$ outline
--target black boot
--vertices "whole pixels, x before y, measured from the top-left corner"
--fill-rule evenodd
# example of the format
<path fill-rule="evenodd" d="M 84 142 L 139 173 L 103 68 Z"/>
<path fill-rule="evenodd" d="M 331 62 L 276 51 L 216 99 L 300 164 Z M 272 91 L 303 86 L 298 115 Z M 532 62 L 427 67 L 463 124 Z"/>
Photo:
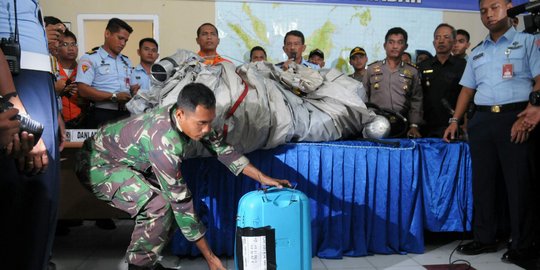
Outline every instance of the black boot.
<path fill-rule="evenodd" d="M 128 270 L 176 270 L 172 268 L 167 268 L 163 267 L 160 263 L 155 263 L 157 264 L 152 267 L 146 266 L 139 266 L 131 264 L 128 265 Z"/>

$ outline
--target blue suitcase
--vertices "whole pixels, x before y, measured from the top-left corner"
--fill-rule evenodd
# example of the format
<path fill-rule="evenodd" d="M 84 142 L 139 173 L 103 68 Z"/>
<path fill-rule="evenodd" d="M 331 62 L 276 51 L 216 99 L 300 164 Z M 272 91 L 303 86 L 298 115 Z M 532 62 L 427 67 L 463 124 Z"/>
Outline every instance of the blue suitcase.
<path fill-rule="evenodd" d="M 260 270 L 264 269 L 293 270 L 310 270 L 312 261 L 311 228 L 309 201 L 306 195 L 297 190 L 285 188 L 284 189 L 270 188 L 266 192 L 262 190 L 249 192 L 240 199 L 238 207 L 235 256 L 235 263 L 238 270 Z"/>

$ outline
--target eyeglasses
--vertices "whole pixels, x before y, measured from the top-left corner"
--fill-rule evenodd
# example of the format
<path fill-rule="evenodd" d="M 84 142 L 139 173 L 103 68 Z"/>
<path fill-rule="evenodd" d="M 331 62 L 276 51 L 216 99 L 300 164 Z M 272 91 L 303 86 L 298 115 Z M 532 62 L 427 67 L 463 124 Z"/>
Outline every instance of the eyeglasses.
<path fill-rule="evenodd" d="M 66 42 L 62 42 L 61 44 L 60 42 L 60 47 L 78 47 L 78 44 L 75 42 L 70 43 Z"/>

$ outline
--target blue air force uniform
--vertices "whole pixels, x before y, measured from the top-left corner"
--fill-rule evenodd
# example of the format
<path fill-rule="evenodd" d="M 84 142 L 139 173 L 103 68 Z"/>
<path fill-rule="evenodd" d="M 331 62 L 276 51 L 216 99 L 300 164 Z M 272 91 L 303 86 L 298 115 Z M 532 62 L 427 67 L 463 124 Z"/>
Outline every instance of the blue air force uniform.
<path fill-rule="evenodd" d="M 20 174 L 13 159 L 9 157 L 0 157 L 0 204 L 3 210 L 0 231 L 0 260 L 6 269 L 46 269 L 51 252 L 55 229 L 58 204 L 59 180 L 58 123 L 58 111 L 56 97 L 52 80 L 51 63 L 47 46 L 46 32 L 40 19 L 40 8 L 38 0 L 17 0 L 17 11 L 19 35 L 21 50 L 21 73 L 13 77 L 15 89 L 8 89 L 16 91 L 28 114 L 44 126 L 42 137 L 47 149 L 49 165 L 41 174 L 30 176 Z M 0 38 L 8 38 L 15 28 L 15 12 L 12 0 L 0 0 Z"/>
<path fill-rule="evenodd" d="M 145 69 L 143 68 L 141 64 L 140 64 L 134 68 L 131 74 L 130 82 L 132 86 L 137 84 L 141 86 L 140 87 L 139 92 L 145 92 L 149 91 L 151 85 L 150 82 L 150 78 L 149 74 L 147 74 Z"/>
<path fill-rule="evenodd" d="M 97 49 L 87 53 L 81 57 L 78 64 L 76 82 L 86 84 L 98 90 L 113 93 L 126 92 L 130 92 L 130 80 L 132 65 L 127 56 L 120 54 L 115 57 L 111 56 L 108 52 L 101 47 Z M 126 111 L 119 108 L 118 103 L 111 101 L 95 102 L 95 109 L 94 113 L 90 115 L 90 124 L 89 128 L 95 128 L 105 122 L 117 119 L 130 114 Z"/>
<path fill-rule="evenodd" d="M 475 240 L 485 244 L 495 243 L 496 225 L 496 200 L 495 191 L 498 168 L 502 169 L 508 197 L 511 227 L 512 249 L 521 250 L 530 248 L 533 240 L 532 197 L 532 179 L 530 162 L 533 154 L 532 147 L 536 139 L 533 133 L 527 142 L 520 144 L 510 143 L 511 127 L 517 119 L 517 114 L 527 106 L 528 97 L 533 88 L 533 79 L 540 74 L 540 41 L 532 35 L 518 32 L 512 26 L 496 43 L 488 36 L 472 52 L 468 61 L 460 84 L 476 91 L 474 102 L 477 106 L 477 111 L 468 124 L 473 172 L 473 188 L 475 215 L 473 219 Z"/>

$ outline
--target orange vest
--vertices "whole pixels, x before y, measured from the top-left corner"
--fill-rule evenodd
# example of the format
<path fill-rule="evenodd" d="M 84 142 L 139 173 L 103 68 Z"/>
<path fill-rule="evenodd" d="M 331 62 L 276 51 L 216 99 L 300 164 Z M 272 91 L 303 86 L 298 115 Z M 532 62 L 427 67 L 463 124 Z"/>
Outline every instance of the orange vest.
<path fill-rule="evenodd" d="M 199 50 L 198 55 L 204 58 L 205 59 L 204 64 L 210 65 L 214 65 L 219 63 L 222 62 L 226 61 L 227 62 L 231 62 L 230 60 L 223 58 L 218 54 L 216 53 L 213 58 L 208 58 L 200 51 Z"/>
<path fill-rule="evenodd" d="M 70 97 L 62 96 L 62 114 L 66 122 L 71 120 L 77 117 L 81 113 L 81 109 L 78 105 L 78 92 Z M 76 78 L 77 71 L 76 67 L 72 72 L 70 77 L 69 75 L 68 77 L 60 63 L 58 63 L 59 80 L 67 81 L 68 79 L 72 82 L 74 82 Z"/>

